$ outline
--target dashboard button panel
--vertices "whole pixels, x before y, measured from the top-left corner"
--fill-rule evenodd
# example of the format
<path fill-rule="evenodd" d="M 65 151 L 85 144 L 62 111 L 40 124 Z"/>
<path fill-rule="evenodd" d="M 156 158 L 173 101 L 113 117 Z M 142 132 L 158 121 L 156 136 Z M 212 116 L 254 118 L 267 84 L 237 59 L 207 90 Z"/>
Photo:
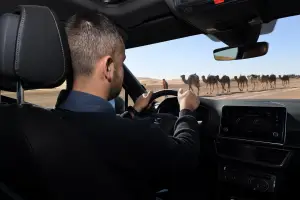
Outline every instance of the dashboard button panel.
<path fill-rule="evenodd" d="M 219 180 L 223 182 L 227 182 L 232 184 L 236 184 L 244 187 L 250 190 L 258 192 L 273 192 L 275 191 L 276 183 L 276 176 L 274 175 L 256 171 L 242 169 L 233 167 L 229 165 L 222 165 L 220 166 L 219 167 Z"/>

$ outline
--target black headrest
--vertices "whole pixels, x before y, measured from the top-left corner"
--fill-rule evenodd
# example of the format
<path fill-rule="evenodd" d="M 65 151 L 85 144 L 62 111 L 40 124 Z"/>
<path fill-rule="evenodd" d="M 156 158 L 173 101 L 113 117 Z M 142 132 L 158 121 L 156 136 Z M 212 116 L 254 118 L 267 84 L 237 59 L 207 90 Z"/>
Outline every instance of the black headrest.
<path fill-rule="evenodd" d="M 16 83 L 20 81 L 24 90 L 47 88 L 53 88 L 62 84 L 65 80 L 66 75 L 71 66 L 71 61 L 68 43 L 64 27 L 59 21 L 54 13 L 48 7 L 27 5 L 25 6 L 19 6 L 15 12 L 3 14 L 0 18 L 0 90 L 12 91 L 16 91 Z"/>

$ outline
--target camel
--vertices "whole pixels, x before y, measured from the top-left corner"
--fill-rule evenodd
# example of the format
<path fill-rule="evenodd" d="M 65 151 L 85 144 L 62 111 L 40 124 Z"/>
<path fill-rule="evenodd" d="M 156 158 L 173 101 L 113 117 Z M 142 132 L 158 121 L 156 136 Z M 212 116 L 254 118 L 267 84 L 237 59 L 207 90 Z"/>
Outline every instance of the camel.
<path fill-rule="evenodd" d="M 248 80 L 249 78 L 252 85 L 252 90 L 254 91 L 256 87 L 257 84 L 258 86 L 260 76 L 258 75 L 252 74 L 248 76 L 247 75 Z"/>
<path fill-rule="evenodd" d="M 222 92 L 223 94 L 226 90 L 225 88 L 225 84 L 227 84 L 227 93 L 231 92 L 230 91 L 230 78 L 226 75 L 222 76 L 221 80 L 218 75 L 216 77 L 219 82 L 221 83 L 222 88 Z"/>
<path fill-rule="evenodd" d="M 234 76 L 234 79 L 237 81 L 239 90 L 242 91 L 243 91 L 245 85 L 246 83 L 247 89 L 248 92 L 248 78 L 247 80 L 246 76 L 240 75 L 239 78 L 236 76 Z M 241 84 L 241 88 L 240 86 Z"/>
<path fill-rule="evenodd" d="M 265 90 L 268 89 L 269 75 L 262 75 L 259 80 L 260 80 L 262 88 L 263 89 Z"/>
<path fill-rule="evenodd" d="M 211 95 L 214 90 L 214 86 L 216 85 L 217 87 L 217 93 L 219 93 L 218 81 L 217 77 L 212 75 L 208 75 L 208 76 L 206 79 L 205 76 L 202 76 L 202 79 L 205 84 L 206 82 L 206 89 L 208 85 L 210 86 L 210 90 L 209 91 Z M 208 91 L 207 94 L 209 94 Z M 213 87 L 211 87 L 212 85 Z"/>
<path fill-rule="evenodd" d="M 276 78 L 277 80 L 276 75 L 272 74 L 269 76 L 269 80 L 270 88 L 272 88 L 276 89 Z"/>
<path fill-rule="evenodd" d="M 194 85 L 198 90 L 198 94 L 197 92 L 198 96 L 200 92 L 200 81 L 199 77 L 196 73 L 194 74 L 189 75 L 188 79 L 186 81 L 185 75 L 181 75 L 181 78 L 184 83 L 189 85 L 189 90 L 192 90 L 193 91 L 192 85 Z"/>
<path fill-rule="evenodd" d="M 289 86 L 289 81 L 290 79 L 288 75 L 283 75 L 282 78 L 280 74 L 279 76 L 279 80 L 280 78 L 282 80 L 282 84 L 285 88 L 288 84 Z"/>
<path fill-rule="evenodd" d="M 208 86 L 208 83 L 204 75 L 202 76 L 202 80 L 206 85 L 206 90 Z"/>
<path fill-rule="evenodd" d="M 164 89 L 168 89 L 168 84 L 166 80 L 164 79 L 162 79 L 163 90 Z M 167 96 L 166 94 L 165 98 L 169 97 Z"/>

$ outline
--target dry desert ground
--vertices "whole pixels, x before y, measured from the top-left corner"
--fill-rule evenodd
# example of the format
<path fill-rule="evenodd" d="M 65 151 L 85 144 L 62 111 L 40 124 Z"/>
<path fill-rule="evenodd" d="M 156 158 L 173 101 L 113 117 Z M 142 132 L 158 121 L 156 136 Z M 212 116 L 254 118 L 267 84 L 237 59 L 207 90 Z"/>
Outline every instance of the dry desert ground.
<path fill-rule="evenodd" d="M 207 95 L 208 89 L 202 81 L 201 83 L 200 92 L 200 96 L 204 96 L 208 98 L 221 99 L 273 99 L 277 98 L 292 99 L 296 99 L 300 98 L 300 79 L 290 79 L 290 85 L 283 88 L 281 80 L 277 79 L 276 89 L 272 89 L 264 90 L 263 91 L 259 84 L 259 88 L 252 92 L 252 86 L 249 82 L 249 91 L 247 91 L 245 86 L 244 92 L 239 91 L 236 81 L 231 81 L 231 89 L 230 93 L 221 94 L 221 87 L 219 83 L 219 93 L 218 95 L 216 87 L 212 95 Z M 46 107 L 54 107 L 59 91 L 65 87 L 64 85 L 54 89 L 47 89 L 39 90 L 25 91 L 25 101 Z M 145 78 L 139 78 L 140 82 L 146 86 L 147 90 L 157 91 L 162 89 L 162 81 L 157 79 Z M 169 89 L 173 89 L 178 90 L 179 88 L 188 89 L 188 86 L 183 83 L 180 79 L 167 80 L 169 85 Z M 2 94 L 11 97 L 15 97 L 16 93 L 2 92 Z M 122 91 L 120 95 L 124 98 L 124 91 Z M 164 100 L 163 96 L 160 100 Z M 195 92 L 196 88 L 193 87 Z"/>

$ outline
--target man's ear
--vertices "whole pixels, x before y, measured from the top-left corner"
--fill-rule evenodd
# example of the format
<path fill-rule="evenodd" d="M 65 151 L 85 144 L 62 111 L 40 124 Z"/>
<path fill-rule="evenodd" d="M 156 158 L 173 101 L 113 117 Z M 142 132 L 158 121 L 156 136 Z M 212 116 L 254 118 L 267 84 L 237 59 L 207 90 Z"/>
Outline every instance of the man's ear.
<path fill-rule="evenodd" d="M 109 56 L 105 56 L 101 58 L 100 58 L 96 64 L 96 76 L 101 77 L 101 79 L 105 79 L 109 81 L 109 83 L 112 79 L 113 65 L 113 59 Z"/>
<path fill-rule="evenodd" d="M 106 59 L 106 68 L 107 72 L 109 72 L 113 69 L 111 69 L 113 62 L 112 58 L 110 57 Z"/>
<path fill-rule="evenodd" d="M 104 59 L 105 65 L 105 78 L 110 82 L 111 82 L 113 77 L 112 78 L 113 74 L 113 64 L 114 62 L 112 58 L 113 57 L 108 56 L 104 57 L 105 61 Z"/>

